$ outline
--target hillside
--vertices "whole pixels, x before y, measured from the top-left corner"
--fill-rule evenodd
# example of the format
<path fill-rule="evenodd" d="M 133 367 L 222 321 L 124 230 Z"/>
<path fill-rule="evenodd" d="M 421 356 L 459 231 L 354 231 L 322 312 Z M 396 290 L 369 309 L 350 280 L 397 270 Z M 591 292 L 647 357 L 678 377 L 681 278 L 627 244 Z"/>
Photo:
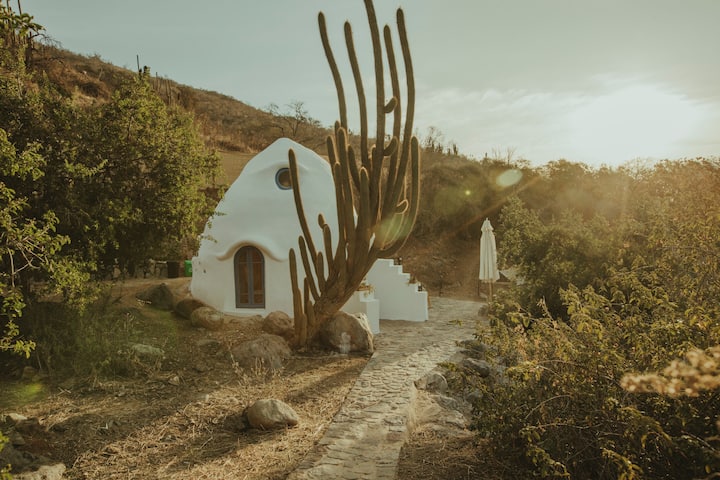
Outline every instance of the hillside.
<path fill-rule="evenodd" d="M 299 120 L 290 116 L 274 115 L 246 104 L 229 96 L 216 92 L 203 90 L 180 84 L 170 79 L 154 76 L 151 81 L 157 93 L 167 104 L 181 107 L 186 110 L 193 112 L 208 147 L 224 152 L 255 153 L 263 149 L 278 137 L 290 135 L 288 124 Z M 48 45 L 39 45 L 32 57 L 31 68 L 41 75 L 46 75 L 50 82 L 56 86 L 60 92 L 81 104 L 89 104 L 106 101 L 122 82 L 137 72 L 105 62 L 98 56 L 84 56 Z M 324 145 L 327 130 L 318 126 L 317 122 L 300 120 L 301 125 L 296 130 L 295 139 L 312 148 Z"/>
<path fill-rule="evenodd" d="M 482 199 L 467 196 L 468 184 L 474 183 L 482 168 L 480 164 L 461 155 L 450 155 L 432 148 L 424 152 L 422 166 L 423 190 L 427 192 L 416 230 L 401 253 L 408 270 L 434 294 L 464 296 L 474 296 L 478 258 L 475 252 L 479 235 L 480 218 L 472 214 L 455 228 L 453 222 L 455 218 L 477 208 L 474 204 Z M 152 82 L 156 91 L 166 104 L 182 108 L 193 113 L 206 145 L 219 153 L 226 178 L 220 182 L 231 184 L 254 154 L 262 150 L 279 137 L 287 136 L 325 156 L 324 140 L 329 132 L 308 116 L 306 120 L 290 116 L 276 115 L 257 109 L 229 96 L 180 84 L 168 78 L 152 77 Z M 120 84 L 136 72 L 107 63 L 97 56 L 88 57 L 46 45 L 40 45 L 33 54 L 30 66 L 40 77 L 44 76 L 64 95 L 81 105 L 90 105 L 108 100 Z M 454 202 L 437 201 L 449 195 L 454 198 Z M 288 134 L 295 130 L 295 137 Z"/>

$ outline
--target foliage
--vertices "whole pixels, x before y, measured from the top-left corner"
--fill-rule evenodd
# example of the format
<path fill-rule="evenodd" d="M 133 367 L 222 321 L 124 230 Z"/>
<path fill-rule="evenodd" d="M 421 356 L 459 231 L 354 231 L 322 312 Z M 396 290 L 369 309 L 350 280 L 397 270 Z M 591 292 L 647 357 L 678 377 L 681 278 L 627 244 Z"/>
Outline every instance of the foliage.
<path fill-rule="evenodd" d="M 107 103 L 91 108 L 83 108 L 57 94 L 49 85 L 36 85 L 19 67 L 0 77 L 0 126 L 6 129 L 13 144 L 21 149 L 34 148 L 45 160 L 43 174 L 29 181 L 15 182 L 11 187 L 28 199 L 28 214 L 39 216 L 53 210 L 57 218 L 57 231 L 71 239 L 66 253 L 91 266 L 107 272 L 116 262 L 130 270 L 149 257 L 182 257 L 194 248 L 196 234 L 211 211 L 211 201 L 205 193 L 205 188 L 213 185 L 219 161 L 216 155 L 205 150 L 189 114 L 165 106 L 149 85 L 147 72 L 126 82 Z"/>
<path fill-rule="evenodd" d="M 495 225 L 501 207 L 514 190 L 522 187 L 525 178 L 530 178 L 530 169 L 520 169 L 505 163 L 488 159 L 480 162 L 475 162 L 461 156 L 450 156 L 425 149 L 423 153 L 422 178 L 424 203 L 427 207 L 420 210 L 414 231 L 414 235 L 421 237 L 433 236 L 437 231 L 465 239 L 479 239 L 482 221 L 488 217 Z"/>
<path fill-rule="evenodd" d="M 311 117 L 303 102 L 298 100 L 294 100 L 285 106 L 285 110 L 281 112 L 277 104 L 271 103 L 267 108 L 267 112 L 271 114 L 271 126 L 277 130 L 281 136 L 292 139 L 301 144 L 307 144 L 314 141 L 318 145 L 312 145 L 312 149 L 324 144 L 324 141 L 317 142 L 317 132 L 321 125 L 319 121 Z"/>
<path fill-rule="evenodd" d="M 28 356 L 34 346 L 33 342 L 21 340 L 17 321 L 21 317 L 27 302 L 27 283 L 25 279 L 30 274 L 39 271 L 52 272 L 56 254 L 67 241 L 66 237 L 55 234 L 56 217 L 50 211 L 40 218 L 29 217 L 25 214 L 28 206 L 27 198 L 19 196 L 7 183 L 12 180 L 36 179 L 42 175 L 42 159 L 33 148 L 18 154 L 8 139 L 5 131 L 0 128 L 0 264 L 2 268 L 0 272 L 0 319 L 3 329 L 0 339 L 0 352 L 9 351 Z"/>
<path fill-rule="evenodd" d="M 219 160 L 215 154 L 206 150 L 191 115 L 177 108 L 167 107 L 152 90 L 147 69 L 123 84 L 107 102 L 88 105 L 58 92 L 46 78 L 27 68 L 25 52 L 40 27 L 31 23 L 8 34 L 26 34 L 28 41 L 15 42 L 10 49 L 0 48 L 0 301 L 0 352 L 11 351 L 28 356 L 42 327 L 39 318 L 61 330 L 70 326 L 54 323 L 55 318 L 80 319 L 93 314 L 84 310 L 96 297 L 98 285 L 90 281 L 93 271 L 102 275 L 117 264 L 131 272 L 135 266 L 151 257 L 185 258 L 194 250 L 198 232 L 216 202 L 205 193 L 213 188 Z M 54 345 L 53 363 L 62 364 L 60 350 L 68 361 L 74 361 L 73 352 Z M 80 340 L 92 343 L 96 339 L 81 328 L 75 341 L 62 340 L 66 346 L 76 346 Z M 41 305 L 48 300 L 64 304 L 52 310 L 55 315 L 46 315 Z M 0 9 L 0 26 L 7 32 L 9 8 Z M 14 20 L 31 22 L 32 17 L 25 16 Z M 108 345 L 98 341 L 92 348 Z M 36 356 L 44 355 L 47 345 Z"/>
<path fill-rule="evenodd" d="M 120 376 L 136 376 L 158 367 L 141 360 L 131 347 L 136 343 L 146 343 L 148 335 L 157 336 L 167 342 L 172 341 L 172 324 L 161 320 L 170 319 L 170 313 L 152 310 L 145 314 L 138 309 L 121 305 L 108 289 L 98 295 L 96 300 L 80 312 L 64 304 L 53 302 L 35 302 L 28 310 L 26 321 L 36 347 L 34 354 L 35 363 L 54 376 L 70 376 L 93 379 Z M 148 332 L 149 327 L 156 324 L 162 324 L 161 332 Z M 148 315 L 156 315 L 157 319 Z"/>
<path fill-rule="evenodd" d="M 147 73 L 123 85 L 113 96 L 111 101 L 93 113 L 86 157 L 94 160 L 91 168 L 97 168 L 97 173 L 84 178 L 81 202 L 85 207 L 83 214 L 87 219 L 78 225 L 85 235 L 77 235 L 78 248 L 100 250 L 100 263 L 110 265 L 115 258 L 124 266 L 132 266 L 152 257 L 177 259 L 186 258 L 195 249 L 194 240 L 203 220 L 211 214 L 213 200 L 205 195 L 204 188 L 212 183 L 217 170 L 218 158 L 214 153 L 207 153 L 195 129 L 190 115 L 179 110 L 169 110 L 154 92 L 147 80 Z"/>
<path fill-rule="evenodd" d="M 31 54 L 33 49 L 33 42 L 35 38 L 39 36 L 44 29 L 44 27 L 35 22 L 33 16 L 26 13 L 15 13 L 8 2 L 4 5 L 0 4 L 0 44 L 15 54 L 26 55 L 25 61 L 29 60 Z"/>
<path fill-rule="evenodd" d="M 717 303 L 719 281 L 716 258 L 720 251 L 715 235 L 720 226 L 720 165 L 717 160 L 698 159 L 679 162 L 663 162 L 652 168 L 635 171 L 602 172 L 603 178 L 593 189 L 599 200 L 592 206 L 544 206 L 544 211 L 529 209 L 518 199 L 511 200 L 503 213 L 501 252 L 520 266 L 527 284 L 498 298 L 493 330 L 482 339 L 493 345 L 505 371 L 475 385 L 481 393 L 474 425 L 493 443 L 496 455 L 535 475 L 547 478 L 647 478 L 690 479 L 720 472 L 720 443 L 715 422 L 720 406 L 715 355 L 720 338 Z M 597 173 L 585 172 L 597 180 Z"/>
<path fill-rule="evenodd" d="M 714 393 L 701 394 L 689 401 L 647 395 L 642 397 L 627 394 L 619 383 L 624 373 L 655 366 L 674 352 L 673 346 L 689 339 L 701 339 L 700 330 L 691 326 L 676 326 L 675 312 L 667 302 L 660 302 L 646 291 L 634 291 L 629 304 L 616 305 L 589 287 L 583 291 L 571 286 L 561 294 L 570 314 L 568 322 L 554 320 L 548 315 L 532 319 L 532 327 L 528 329 L 499 322 L 488 340 L 497 346 L 499 356 L 507 360 L 506 376 L 479 385 L 483 397 L 476 407 L 483 413 L 476 418 L 476 426 L 497 445 L 496 455 L 505 457 L 509 453 L 524 467 L 545 478 L 695 478 L 704 473 L 707 465 L 714 470 L 720 469 L 720 451 L 703 440 L 713 435 L 714 425 L 702 419 L 720 406 L 720 396 Z M 635 301 L 648 305 L 648 310 L 636 311 Z M 676 339 L 675 345 L 667 341 L 670 335 Z"/>
<path fill-rule="evenodd" d="M 544 305 L 553 315 L 566 317 L 560 296 L 560 289 L 569 284 L 584 286 L 596 284 L 598 279 L 605 276 L 608 265 L 612 263 L 622 245 L 622 229 L 611 228 L 611 224 L 604 217 L 597 215 L 585 221 L 580 214 L 569 209 L 560 211 L 554 221 L 545 223 L 541 220 L 539 212 L 525 207 L 518 198 L 511 198 L 501 212 L 499 231 L 502 238 L 502 247 L 498 249 L 504 263 L 516 266 L 525 282 L 518 290 L 518 300 L 525 305 L 532 314 L 539 315 L 542 311 L 537 302 L 542 299 Z"/>

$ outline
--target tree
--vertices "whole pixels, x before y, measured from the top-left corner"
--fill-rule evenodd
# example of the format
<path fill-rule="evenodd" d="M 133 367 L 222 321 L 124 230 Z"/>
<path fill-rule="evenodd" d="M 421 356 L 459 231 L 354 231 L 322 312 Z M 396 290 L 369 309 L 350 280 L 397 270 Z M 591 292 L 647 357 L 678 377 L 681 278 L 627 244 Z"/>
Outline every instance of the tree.
<path fill-rule="evenodd" d="M 376 90 L 376 120 L 375 145 L 370 145 L 364 89 L 354 47 L 350 24 L 345 22 L 345 37 L 353 72 L 360 110 L 360 156 L 348 141 L 347 113 L 342 81 L 328 40 L 324 16 L 321 12 L 318 19 L 322 41 L 337 91 L 340 117 L 334 128 L 334 136 L 327 138 L 327 149 L 335 186 L 339 233 L 335 247 L 330 229 L 322 215 L 318 220 L 323 232 L 323 249 L 316 249 L 303 208 L 294 152 L 289 152 L 290 171 L 295 203 L 302 230 L 299 240 L 299 250 L 305 274 L 302 291 L 300 287 L 295 249 L 290 249 L 290 260 L 297 345 L 302 346 L 313 341 L 321 326 L 344 305 L 357 289 L 376 260 L 381 257 L 391 257 L 401 248 L 413 226 L 418 210 L 420 181 L 419 177 L 420 155 L 418 141 L 412 134 L 414 111 L 414 83 L 412 66 L 402 10 L 397 10 L 397 22 L 407 82 L 407 107 L 403 123 L 399 81 L 390 28 L 386 25 L 383 32 L 393 97 L 386 102 L 383 57 L 379 31 L 372 0 L 365 0 L 373 48 Z M 393 115 L 390 139 L 386 144 L 386 115 Z"/>
<path fill-rule="evenodd" d="M 190 254 L 199 227 L 211 212 L 211 200 L 204 194 L 204 188 L 211 185 L 218 168 L 218 156 L 206 151 L 190 115 L 178 109 L 168 108 L 154 92 L 148 80 L 149 73 L 144 73 L 121 86 L 108 103 L 95 112 L 87 141 L 83 144 L 85 158 L 91 158 L 97 172 L 83 179 L 82 202 L 86 209 L 84 213 L 88 221 L 82 227 L 86 234 L 76 239 L 85 248 L 99 250 L 101 264 L 111 265 L 115 258 L 124 266 L 129 268 L 151 257 L 179 259 Z"/>
<path fill-rule="evenodd" d="M 299 142 L 307 141 L 311 137 L 307 137 L 308 133 L 306 130 L 320 128 L 320 122 L 310 116 L 303 101 L 295 100 L 286 105 L 286 110 L 281 112 L 277 104 L 271 103 L 267 108 L 268 113 L 274 116 L 274 122 L 273 126 L 279 129 L 282 136 L 285 136 Z"/>
<path fill-rule="evenodd" d="M 444 135 L 441 130 L 437 127 L 433 126 L 428 126 L 427 133 L 423 141 L 423 148 L 428 151 L 440 153 L 444 152 L 444 144 L 443 146 Z"/>
<path fill-rule="evenodd" d="M 8 185 L 8 179 L 12 178 L 22 180 L 29 178 L 36 179 L 42 175 L 43 160 L 34 149 L 18 153 L 9 141 L 5 130 L 0 129 L 0 266 L 0 294 L 2 301 L 0 312 L 3 329 L 0 339 L 0 351 L 10 351 L 28 356 L 35 344 L 20 339 L 18 321 L 26 305 L 26 298 L 30 274 L 38 270 L 49 271 L 53 257 L 62 246 L 67 242 L 67 238 L 53 234 L 58 220 L 52 212 L 48 212 L 41 218 L 29 218 L 25 215 L 28 204 L 26 198 L 17 196 L 15 191 Z"/>

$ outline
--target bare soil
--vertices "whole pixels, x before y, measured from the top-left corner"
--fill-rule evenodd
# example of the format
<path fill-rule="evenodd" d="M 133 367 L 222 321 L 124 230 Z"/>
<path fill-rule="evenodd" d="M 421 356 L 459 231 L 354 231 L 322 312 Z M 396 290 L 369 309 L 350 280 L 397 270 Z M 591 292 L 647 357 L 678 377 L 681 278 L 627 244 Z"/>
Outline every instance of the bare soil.
<path fill-rule="evenodd" d="M 119 287 L 123 303 L 139 309 L 148 344 L 160 346 L 166 354 L 162 361 L 141 364 L 134 378 L 57 380 L 39 377 L 23 380 L 0 380 L 0 414 L 16 412 L 37 420 L 37 426 L 21 431 L 26 444 L 18 449 L 66 464 L 65 479 L 227 479 L 284 479 L 323 435 L 369 357 L 320 353 L 294 356 L 280 372 L 244 371 L 232 363 L 230 348 L 261 333 L 259 322 L 250 320 L 229 321 L 220 331 L 209 331 L 191 326 L 189 321 L 171 313 L 157 311 L 135 299 L 137 291 L 165 281 L 180 296 L 186 294 L 190 278 L 132 281 Z M 413 433 L 401 455 L 398 479 L 444 478 L 451 479 L 476 478 L 479 472 L 486 471 L 482 445 L 466 434 L 452 436 L 420 428 Z M 477 299 L 473 246 L 453 241 L 454 251 L 437 256 L 446 246 L 416 244 L 404 261 L 407 271 L 415 271 L 431 295 Z M 297 427 L 279 431 L 248 430 L 241 419 L 244 408 L 260 398 L 277 398 L 293 406 L 301 420 Z"/>
<path fill-rule="evenodd" d="M 176 478 L 221 479 L 230 477 L 248 479 L 281 479 L 291 472 L 315 442 L 319 440 L 367 361 L 367 357 L 321 353 L 294 356 L 280 372 L 244 371 L 233 364 L 229 348 L 262 332 L 257 321 L 228 322 L 222 330 L 212 331 L 195 328 L 186 320 L 166 312 L 158 312 L 134 299 L 135 292 L 154 282 L 141 282 L 124 286 L 123 301 L 142 309 L 148 344 L 163 342 L 157 327 L 167 328 L 170 315 L 172 331 L 165 332 L 167 342 L 161 345 L 166 354 L 165 360 L 147 366 L 134 378 L 106 380 L 96 379 L 70 379 L 55 385 L 50 379 L 39 378 L 1 383 L 0 413 L 15 412 L 38 420 L 38 426 L 21 431 L 26 444 L 19 449 L 66 464 L 65 479 L 172 479 Z M 246 430 L 241 418 L 244 409 L 260 398 L 277 398 L 291 405 L 302 420 L 297 427 L 279 431 Z M 187 288 L 188 279 L 163 279 L 175 290 Z"/>

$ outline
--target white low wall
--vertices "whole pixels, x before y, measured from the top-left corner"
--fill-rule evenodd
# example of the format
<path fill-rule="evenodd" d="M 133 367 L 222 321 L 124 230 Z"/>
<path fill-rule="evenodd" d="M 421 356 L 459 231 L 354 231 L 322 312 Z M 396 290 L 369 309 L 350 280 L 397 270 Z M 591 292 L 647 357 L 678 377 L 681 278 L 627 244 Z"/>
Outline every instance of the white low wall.
<path fill-rule="evenodd" d="M 379 325 L 381 307 L 380 302 L 375 298 L 373 290 L 362 290 L 356 292 L 347 303 L 343 306 L 342 311 L 353 314 L 358 313 L 363 313 L 367 316 L 368 323 L 373 334 L 377 334 L 380 333 L 380 323 Z"/>

